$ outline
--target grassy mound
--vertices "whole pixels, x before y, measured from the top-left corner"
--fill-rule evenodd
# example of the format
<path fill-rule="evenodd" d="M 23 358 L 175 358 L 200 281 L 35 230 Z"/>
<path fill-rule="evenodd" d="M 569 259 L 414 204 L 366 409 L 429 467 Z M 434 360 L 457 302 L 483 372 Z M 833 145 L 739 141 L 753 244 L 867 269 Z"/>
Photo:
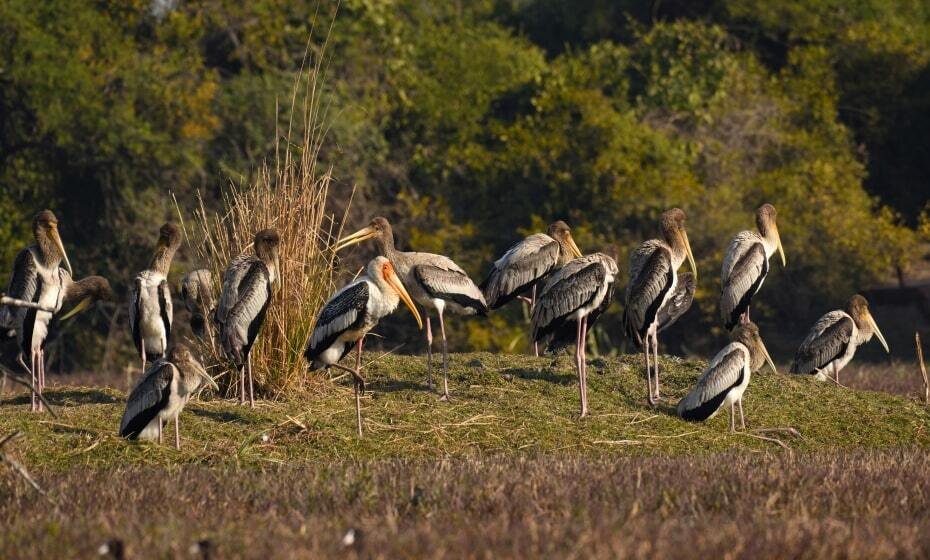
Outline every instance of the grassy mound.
<path fill-rule="evenodd" d="M 48 472 L 78 466 L 100 468 L 140 465 L 201 464 L 231 466 L 260 466 L 267 463 L 316 464 L 326 461 L 408 458 L 473 457 L 504 454 L 637 455 L 689 455 L 729 451 L 778 449 L 777 444 L 761 437 L 775 438 L 801 452 L 927 446 L 930 442 L 930 412 L 914 401 L 879 393 L 847 390 L 811 379 L 766 372 L 754 376 L 744 399 L 748 433 L 729 434 L 726 413 L 704 423 L 687 423 L 674 416 L 673 406 L 699 375 L 704 363 L 664 357 L 661 366 L 662 392 L 673 399 L 656 409 L 646 406 L 641 357 L 631 356 L 589 362 L 589 398 L 591 417 L 578 419 L 578 390 L 570 356 L 557 359 L 481 353 L 452 355 L 450 372 L 451 402 L 439 402 L 426 388 L 425 358 L 400 356 L 376 357 L 365 369 L 369 390 L 362 402 L 367 436 L 356 438 L 351 383 L 345 378 L 327 384 L 311 398 L 299 401 L 261 402 L 255 412 L 222 399 L 192 402 L 181 417 L 182 449 L 125 441 L 115 435 L 123 407 L 124 394 L 116 390 L 73 387 L 51 388 L 46 394 L 61 418 L 30 414 L 25 394 L 6 396 L 0 405 L 0 435 L 18 429 L 27 436 L 15 444 L 17 454 L 30 469 Z M 758 430 L 795 428 L 801 436 Z"/>

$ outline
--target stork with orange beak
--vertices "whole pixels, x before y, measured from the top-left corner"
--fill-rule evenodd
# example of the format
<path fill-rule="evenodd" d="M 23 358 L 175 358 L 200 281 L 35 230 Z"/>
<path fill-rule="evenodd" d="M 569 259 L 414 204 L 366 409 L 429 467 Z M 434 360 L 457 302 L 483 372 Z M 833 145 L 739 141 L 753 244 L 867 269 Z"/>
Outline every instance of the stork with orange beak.
<path fill-rule="evenodd" d="M 34 243 L 24 249 L 18 254 L 14 263 L 12 276 L 6 293 L 8 297 L 36 304 L 39 307 L 0 307 L 0 325 L 6 330 L 15 329 L 20 349 L 20 361 L 31 374 L 34 388 L 31 403 L 31 411 L 42 411 L 42 401 L 38 397 L 45 385 L 44 346 L 53 315 L 61 309 L 65 293 L 63 276 L 66 272 L 69 276 L 73 273 L 58 230 L 58 220 L 50 210 L 44 210 L 36 215 L 33 221 Z M 30 358 L 30 365 L 26 366 L 24 360 L 27 354 Z"/>
<path fill-rule="evenodd" d="M 384 317 L 393 312 L 401 300 L 409 308 L 421 329 L 423 325 L 417 309 L 391 263 L 387 258 L 379 256 L 369 261 L 366 274 L 353 281 L 331 297 L 321 311 L 305 351 L 305 357 L 311 365 L 311 370 L 334 367 L 352 375 L 354 381 L 358 435 L 363 434 L 360 399 L 365 387 L 365 380 L 361 373 L 361 357 L 364 336 Z M 338 364 L 340 360 L 350 352 L 353 347 L 357 348 L 355 369 Z"/>
<path fill-rule="evenodd" d="M 392 229 L 388 219 L 377 217 L 370 221 L 369 226 L 339 240 L 334 251 L 371 239 L 375 242 L 379 254 L 390 261 L 405 287 L 410 290 L 411 297 L 427 310 L 426 328 L 428 355 L 428 383 L 432 388 L 432 334 L 428 310 L 435 310 L 439 319 L 443 356 L 443 394 L 440 400 L 448 400 L 448 353 L 443 316 L 444 310 L 449 309 L 458 314 L 471 315 L 487 315 L 488 306 L 484 295 L 463 269 L 446 256 L 430 253 L 398 251 L 395 247 Z"/>

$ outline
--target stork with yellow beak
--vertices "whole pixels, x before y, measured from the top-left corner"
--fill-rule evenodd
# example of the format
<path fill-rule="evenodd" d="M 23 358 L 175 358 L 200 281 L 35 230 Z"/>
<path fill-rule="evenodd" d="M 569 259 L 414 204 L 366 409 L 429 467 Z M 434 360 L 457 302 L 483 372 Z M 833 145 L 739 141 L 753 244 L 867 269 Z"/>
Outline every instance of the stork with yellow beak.
<path fill-rule="evenodd" d="M 749 311 L 751 299 L 758 292 L 770 269 L 769 259 L 777 250 L 780 255 L 783 267 L 786 266 L 786 259 L 776 222 L 777 211 L 773 205 L 767 203 L 757 208 L 756 219 L 758 233 L 748 230 L 738 233 L 729 245 L 724 259 L 721 274 L 721 287 L 720 312 L 727 330 L 731 330 L 737 323 L 747 323 L 749 319 Z"/>
<path fill-rule="evenodd" d="M 867 300 L 857 293 L 849 301 L 845 311 L 837 310 L 827 313 L 816 322 L 798 350 L 790 369 L 790 373 L 815 375 L 819 380 L 825 380 L 831 372 L 835 382 L 839 385 L 839 371 L 851 361 L 855 354 L 857 347 L 869 341 L 875 335 L 887 352 L 890 352 L 888 345 L 870 312 Z"/>
<path fill-rule="evenodd" d="M 354 382 L 358 433 L 360 437 L 363 432 L 360 398 L 365 388 L 365 380 L 361 373 L 361 357 L 364 336 L 384 317 L 393 312 L 401 300 L 409 308 L 421 330 L 423 325 L 417 309 L 390 261 L 380 256 L 369 261 L 366 274 L 353 281 L 333 295 L 322 308 L 305 351 L 305 357 L 311 365 L 311 370 L 334 367 L 352 375 Z M 351 351 L 354 346 L 356 350 L 356 363 L 354 369 L 339 364 L 340 360 Z"/>
<path fill-rule="evenodd" d="M 626 305 L 622 321 L 627 335 L 643 348 L 646 363 L 647 397 L 650 404 L 655 405 L 660 398 L 658 372 L 658 341 L 657 336 L 661 317 L 668 314 L 662 312 L 669 306 L 673 306 L 679 279 L 677 270 L 687 258 L 692 270 L 694 282 L 697 283 L 697 270 L 685 227 L 685 214 L 681 209 L 673 208 L 661 214 L 660 225 L 663 239 L 654 239 L 643 242 L 630 256 L 629 281 L 626 292 Z"/>
<path fill-rule="evenodd" d="M 0 309 L 0 325 L 4 330 L 15 329 L 20 350 L 20 363 L 31 373 L 34 389 L 31 401 L 31 411 L 42 411 L 43 405 L 38 396 L 43 391 L 45 384 L 44 346 L 53 315 L 61 309 L 64 296 L 64 274 L 73 275 L 72 270 L 58 230 L 58 219 L 49 209 L 36 214 L 33 223 L 34 243 L 22 250 L 16 257 L 10 282 L 6 295 L 11 298 L 37 304 L 37 307 L 15 307 L 5 306 Z M 28 366 L 23 362 L 27 355 L 31 358 Z"/>
<path fill-rule="evenodd" d="M 377 217 L 370 221 L 369 226 L 340 240 L 335 247 L 334 252 L 372 238 L 375 242 L 379 254 L 390 261 L 403 284 L 410 292 L 413 299 L 427 310 L 426 329 L 428 351 L 431 359 L 432 334 L 428 310 L 435 310 L 439 319 L 443 356 L 443 394 L 440 400 L 448 400 L 448 353 L 443 316 L 444 310 L 449 309 L 458 314 L 471 315 L 487 315 L 488 307 L 484 295 L 463 269 L 446 256 L 430 253 L 397 251 L 395 247 L 392 229 L 388 219 Z M 428 384 L 432 387 L 432 361 L 428 359 Z"/>

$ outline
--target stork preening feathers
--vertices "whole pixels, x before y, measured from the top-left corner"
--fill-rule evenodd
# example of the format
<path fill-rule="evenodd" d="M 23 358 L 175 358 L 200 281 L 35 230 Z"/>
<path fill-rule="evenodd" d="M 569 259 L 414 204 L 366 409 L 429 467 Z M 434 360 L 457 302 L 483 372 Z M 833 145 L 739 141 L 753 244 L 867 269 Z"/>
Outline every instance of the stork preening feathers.
<path fill-rule="evenodd" d="M 861 295 L 855 294 L 849 301 L 845 311 L 836 310 L 823 315 L 814 325 L 798 349 L 790 369 L 790 373 L 816 375 L 817 379 L 824 381 L 831 372 L 835 382 L 839 385 L 839 373 L 853 358 L 857 347 L 869 341 L 875 335 L 887 352 L 890 352 L 888 345 L 870 312 L 867 300 Z"/>
<path fill-rule="evenodd" d="M 689 294 L 687 286 L 680 286 L 677 270 L 687 258 L 693 273 L 692 282 L 697 282 L 697 270 L 685 227 L 685 213 L 676 207 L 663 213 L 660 222 L 663 239 L 652 239 L 641 244 L 630 256 L 629 282 L 626 293 L 626 304 L 622 321 L 627 335 L 643 348 L 646 365 L 647 395 L 649 403 L 655 405 L 660 398 L 658 371 L 658 333 L 661 319 L 666 322 L 663 326 L 667 326 L 687 309 L 684 304 L 690 305 L 690 300 L 693 296 L 693 287 Z"/>
<path fill-rule="evenodd" d="M 567 330 L 575 330 L 576 349 L 575 356 L 579 385 L 581 418 L 587 415 L 585 342 L 588 328 L 609 305 L 612 297 L 614 282 L 619 271 L 614 259 L 602 253 L 576 258 L 550 275 L 541 291 L 534 307 L 532 321 L 534 341 L 541 342 L 551 337 L 560 337 Z"/>
<path fill-rule="evenodd" d="M 4 306 L 0 309 L 0 326 L 5 330 L 15 329 L 20 353 L 20 361 L 31 374 L 34 391 L 31 398 L 31 411 L 42 411 L 42 404 L 36 393 L 41 394 L 45 384 L 45 368 L 44 349 L 50 323 L 54 314 L 62 308 L 64 294 L 64 274 L 73 275 L 71 267 L 58 230 L 58 220 L 51 211 L 45 210 L 38 213 L 33 220 L 34 243 L 22 250 L 15 259 L 11 279 L 6 294 L 10 298 L 36 304 L 34 307 Z M 26 355 L 30 360 L 28 367 L 24 362 Z"/>
<path fill-rule="evenodd" d="M 786 260 L 776 222 L 776 208 L 770 204 L 764 204 L 757 209 L 756 218 L 758 233 L 748 230 L 738 233 L 730 243 L 726 252 L 721 271 L 721 287 L 720 312 L 727 330 L 731 330 L 738 322 L 748 322 L 751 299 L 759 290 L 769 271 L 769 258 L 778 250 L 784 268 Z"/>
<path fill-rule="evenodd" d="M 409 309 L 422 329 L 422 320 L 411 298 L 397 274 L 393 265 L 387 258 L 379 256 L 368 262 L 366 274 L 356 279 L 334 294 L 322 308 L 305 351 L 305 356 L 312 370 L 334 367 L 352 375 L 354 382 L 358 433 L 360 437 L 363 433 L 360 401 L 360 397 L 365 387 L 365 381 L 361 373 L 361 356 L 364 336 L 384 317 L 393 312 L 401 300 Z M 354 370 L 338 363 L 354 346 L 356 350 L 356 364 Z"/>
<path fill-rule="evenodd" d="M 775 367 L 764 345 L 757 326 L 749 321 L 739 325 L 731 334 L 732 342 L 723 348 L 711 361 L 698 380 L 696 386 L 678 403 L 677 412 L 681 418 L 691 421 L 701 421 L 711 418 L 720 410 L 728 406 L 730 410 L 730 432 L 735 431 L 735 412 L 739 410 L 741 429 L 746 429 L 742 405 L 742 397 L 750 381 L 751 374 L 767 363 L 775 373 Z"/>
<path fill-rule="evenodd" d="M 243 253 L 233 259 L 224 273 L 223 285 L 214 316 L 218 329 L 218 334 L 226 357 L 233 362 L 240 375 L 239 384 L 240 403 L 244 403 L 247 395 L 250 406 L 254 408 L 254 387 L 251 364 L 251 349 L 264 322 L 267 310 L 272 298 L 272 286 L 279 279 L 280 263 L 278 254 L 279 236 L 275 230 L 268 229 L 257 232 L 253 240 L 254 254 Z"/>
<path fill-rule="evenodd" d="M 180 283 L 180 294 L 186 308 L 190 314 L 190 324 L 193 334 L 202 339 L 208 339 L 213 345 L 213 336 L 209 318 L 215 309 L 212 274 L 209 270 L 199 269 L 186 273 Z"/>
<path fill-rule="evenodd" d="M 162 442 L 162 431 L 164 423 L 174 419 L 175 427 L 175 446 L 180 450 L 179 415 L 191 397 L 207 384 L 218 391 L 218 387 L 203 367 L 193 356 L 186 346 L 179 344 L 172 347 L 167 354 L 151 363 L 129 395 L 125 410 L 120 424 L 119 435 L 132 440 L 139 439 Z"/>
<path fill-rule="evenodd" d="M 136 275 L 131 286 L 129 302 L 129 323 L 133 341 L 142 363 L 142 371 L 146 372 L 146 364 L 163 356 L 168 347 L 173 319 L 173 305 L 170 288 L 167 278 L 172 260 L 182 241 L 180 229 L 172 223 L 166 223 L 161 226 L 155 251 L 148 267 Z"/>
<path fill-rule="evenodd" d="M 384 217 L 376 217 L 370 222 L 369 226 L 339 240 L 334 251 L 371 239 L 375 242 L 379 255 L 387 258 L 392 264 L 396 273 L 415 301 L 427 309 L 426 328 L 428 356 L 428 383 L 432 388 L 432 337 L 429 310 L 435 310 L 439 320 L 443 354 L 443 400 L 448 400 L 448 353 L 443 314 L 447 308 L 458 314 L 473 315 L 487 315 L 488 307 L 483 294 L 461 267 L 447 257 L 429 253 L 396 251 L 391 225 Z"/>
<path fill-rule="evenodd" d="M 494 262 L 486 279 L 480 286 L 490 309 L 496 309 L 519 297 L 529 290 L 532 294 L 528 301 L 531 313 L 536 301 L 537 286 L 549 274 L 565 265 L 574 258 L 583 256 L 573 240 L 570 229 L 564 221 L 556 221 L 549 225 L 546 233 L 532 234 L 509 248 L 505 254 Z M 534 342 L 534 354 L 538 357 L 538 343 Z"/>

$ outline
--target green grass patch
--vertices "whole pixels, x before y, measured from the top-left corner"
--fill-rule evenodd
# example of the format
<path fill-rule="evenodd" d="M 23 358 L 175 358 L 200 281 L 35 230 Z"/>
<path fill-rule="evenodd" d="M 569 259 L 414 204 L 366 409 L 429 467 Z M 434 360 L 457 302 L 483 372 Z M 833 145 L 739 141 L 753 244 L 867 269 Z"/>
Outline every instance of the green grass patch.
<path fill-rule="evenodd" d="M 661 361 L 662 392 L 673 399 L 655 410 L 646 404 L 641 356 L 627 356 L 589 361 L 589 418 L 578 419 L 578 390 L 571 357 L 551 358 L 476 353 L 451 355 L 450 371 L 451 401 L 442 402 L 426 388 L 426 358 L 388 355 L 365 367 L 369 390 L 362 402 L 367 432 L 361 440 L 356 436 L 351 382 L 346 378 L 321 383 L 319 389 L 298 399 L 260 402 L 255 411 L 223 399 L 203 400 L 189 404 L 181 418 L 182 450 L 173 449 L 173 429 L 166 427 L 166 445 L 123 441 L 116 434 L 126 395 L 116 390 L 81 387 L 50 388 L 46 395 L 61 417 L 29 413 L 26 394 L 6 395 L 0 407 L 0 435 L 20 429 L 27 437 L 14 445 L 27 467 L 45 472 L 77 467 L 103 468 L 126 465 L 163 465 L 186 464 L 257 466 L 278 463 L 314 464 L 324 461 L 393 458 L 442 458 L 508 454 L 635 455 L 689 455 L 735 450 L 778 450 L 774 443 L 744 434 L 729 434 L 726 412 L 705 423 L 687 423 L 674 416 L 674 406 L 700 375 L 704 362 L 665 357 Z M 930 445 L 930 412 L 915 401 L 876 392 L 848 390 L 811 379 L 767 372 L 754 375 L 744 399 L 749 434 L 763 428 L 794 427 L 803 437 L 775 435 L 793 449 L 804 452 Z M 433 374 L 441 382 L 441 370 Z"/>

